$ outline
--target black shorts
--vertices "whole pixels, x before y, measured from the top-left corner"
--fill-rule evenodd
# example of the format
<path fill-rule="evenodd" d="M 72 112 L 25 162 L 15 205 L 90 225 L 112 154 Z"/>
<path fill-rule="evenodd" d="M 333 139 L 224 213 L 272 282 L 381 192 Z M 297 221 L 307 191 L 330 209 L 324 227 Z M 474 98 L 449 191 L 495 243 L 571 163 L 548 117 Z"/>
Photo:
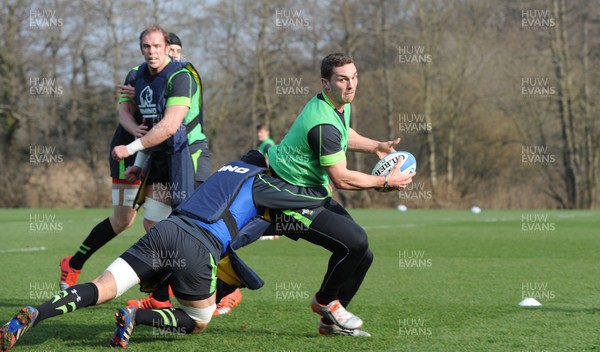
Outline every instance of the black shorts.
<path fill-rule="evenodd" d="M 323 211 L 329 206 L 332 201 L 328 188 L 324 186 L 305 187 L 292 185 L 281 179 L 274 176 L 260 175 L 255 179 L 253 186 L 253 196 L 256 204 L 268 209 L 268 217 L 272 225 L 264 235 L 284 235 L 296 240 L 303 234 L 308 234 L 310 225 L 319 215 Z"/>
<path fill-rule="evenodd" d="M 211 163 L 211 154 L 206 139 L 204 140 L 196 141 L 189 146 L 190 152 L 192 157 L 195 170 L 195 175 L 194 179 L 196 188 L 202 183 L 210 176 L 212 172 Z"/>
<path fill-rule="evenodd" d="M 115 146 L 122 145 L 127 145 L 135 140 L 134 136 L 130 135 L 120 124 L 116 130 L 111 141 L 110 145 L 110 149 L 108 154 L 110 170 L 110 178 L 124 180 L 124 173 L 126 169 L 134 164 L 135 160 L 135 155 L 130 156 L 124 159 L 119 162 L 115 161 L 112 157 L 112 151 Z"/>
<path fill-rule="evenodd" d="M 148 179 L 146 182 L 147 184 L 154 183 L 167 183 L 170 181 L 169 170 L 169 165 L 168 156 L 166 152 L 160 151 L 153 151 L 148 162 L 150 163 L 150 169 L 148 173 Z"/>
<path fill-rule="evenodd" d="M 170 284 L 175 296 L 187 300 L 201 300 L 209 298 L 215 292 L 217 277 L 217 264 L 220 257 L 210 252 L 205 245 L 171 221 L 163 220 L 150 229 L 147 234 L 120 256 L 134 269 L 140 280 L 141 289 L 147 292 L 155 289 L 165 284 Z M 200 228 L 199 231 L 207 231 Z"/>

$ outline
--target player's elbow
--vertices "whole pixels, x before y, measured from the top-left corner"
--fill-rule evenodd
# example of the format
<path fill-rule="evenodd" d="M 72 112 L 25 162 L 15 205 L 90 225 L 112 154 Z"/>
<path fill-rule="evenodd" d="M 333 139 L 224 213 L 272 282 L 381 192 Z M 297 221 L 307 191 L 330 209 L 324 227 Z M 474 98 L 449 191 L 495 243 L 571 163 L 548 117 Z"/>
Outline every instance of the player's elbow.
<path fill-rule="evenodd" d="M 351 185 L 345 180 L 342 178 L 332 178 L 331 180 L 335 188 L 339 190 L 348 190 L 352 189 Z"/>
<path fill-rule="evenodd" d="M 174 135 L 178 130 L 178 129 L 182 128 L 182 120 L 178 119 L 173 116 L 167 116 L 161 120 L 159 124 L 154 127 L 153 129 L 159 128 L 161 131 L 164 137 L 168 138 Z"/>
<path fill-rule="evenodd" d="M 166 128 L 165 129 L 165 134 L 167 138 L 168 138 L 174 135 L 177 131 L 179 129 L 179 125 L 175 124 L 167 124 Z"/>

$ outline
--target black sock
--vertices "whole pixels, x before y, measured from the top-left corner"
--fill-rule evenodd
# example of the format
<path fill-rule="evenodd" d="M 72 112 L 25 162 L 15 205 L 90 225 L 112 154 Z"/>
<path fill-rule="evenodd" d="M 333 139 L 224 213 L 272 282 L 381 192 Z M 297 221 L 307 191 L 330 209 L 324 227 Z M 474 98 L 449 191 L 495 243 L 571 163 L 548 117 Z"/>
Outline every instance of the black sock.
<path fill-rule="evenodd" d="M 51 317 L 72 312 L 77 309 L 97 304 L 98 297 L 98 289 L 96 285 L 92 283 L 86 283 L 84 284 L 78 284 L 62 291 L 57 295 L 36 308 L 39 312 L 39 316 L 36 320 L 36 324 Z"/>
<path fill-rule="evenodd" d="M 110 222 L 109 218 L 107 218 L 94 227 L 86 239 L 84 240 L 79 249 L 69 262 L 70 267 L 77 270 L 81 270 L 85 262 L 99 249 L 111 240 L 117 235 L 114 231 Z"/>
<path fill-rule="evenodd" d="M 153 292 L 152 293 L 152 297 L 156 300 L 161 302 L 165 302 L 169 300 L 169 295 L 168 290 L 169 286 L 167 285 L 163 285 L 157 289 Z"/>
<path fill-rule="evenodd" d="M 184 334 L 192 334 L 196 326 L 196 325 L 193 319 L 186 314 L 183 310 L 174 308 L 165 308 L 161 309 L 138 309 L 135 319 L 136 325 L 146 325 L 156 327 L 166 331 L 174 332 Z"/>
<path fill-rule="evenodd" d="M 230 294 L 238 288 L 237 286 L 231 285 L 228 284 L 221 280 L 221 279 L 217 278 L 216 301 L 217 303 L 221 301 L 222 298 Z"/>

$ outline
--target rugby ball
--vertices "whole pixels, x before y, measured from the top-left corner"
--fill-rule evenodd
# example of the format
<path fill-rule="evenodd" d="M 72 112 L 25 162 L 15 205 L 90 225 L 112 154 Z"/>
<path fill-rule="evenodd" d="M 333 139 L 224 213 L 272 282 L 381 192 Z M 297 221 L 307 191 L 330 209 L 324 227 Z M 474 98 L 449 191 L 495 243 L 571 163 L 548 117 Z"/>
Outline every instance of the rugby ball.
<path fill-rule="evenodd" d="M 405 151 L 399 151 L 388 154 L 376 163 L 371 173 L 372 175 L 379 176 L 387 176 L 398 163 L 400 166 L 400 172 L 404 174 L 410 174 L 416 172 L 416 160 L 414 156 L 409 152 Z M 383 192 L 388 192 L 396 189 L 393 188 L 378 187 L 380 188 L 375 188 L 376 191 Z"/>

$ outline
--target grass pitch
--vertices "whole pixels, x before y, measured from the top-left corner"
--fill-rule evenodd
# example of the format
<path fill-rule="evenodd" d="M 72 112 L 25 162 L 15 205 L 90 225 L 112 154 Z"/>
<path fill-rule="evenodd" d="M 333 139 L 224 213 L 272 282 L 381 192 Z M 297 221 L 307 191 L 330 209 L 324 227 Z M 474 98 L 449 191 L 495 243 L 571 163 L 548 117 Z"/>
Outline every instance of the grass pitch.
<path fill-rule="evenodd" d="M 229 315 L 214 318 L 206 334 L 189 336 L 172 335 L 144 326 L 136 327 L 128 350 L 135 351 L 583 351 L 600 350 L 600 282 L 600 213 L 589 211 L 557 211 L 535 210 L 511 211 L 483 211 L 479 216 L 466 211 L 411 210 L 402 213 L 395 210 L 353 210 L 352 215 L 368 232 L 375 261 L 350 309 L 365 321 L 364 329 L 372 334 L 371 338 L 325 337 L 317 334 L 318 317 L 309 308 L 311 295 L 318 289 L 328 258 L 327 251 L 303 241 L 295 242 L 286 238 L 275 241 L 260 241 L 240 251 L 240 255 L 265 279 L 265 287 L 256 291 L 245 290 L 242 304 Z M 58 292 L 59 262 L 62 257 L 73 253 L 94 225 L 111 213 L 109 209 L 64 210 L 56 209 L 2 209 L 0 215 L 0 324 L 5 322 L 24 305 L 38 305 Z M 140 297 L 141 293 L 133 289 L 115 301 L 46 320 L 27 333 L 15 346 L 15 351 L 94 351 L 106 349 L 114 328 L 113 313 L 129 299 Z M 90 281 L 143 234 L 140 218 L 135 225 L 96 253 L 84 268 L 79 282 Z M 535 309 L 516 306 L 523 297 L 534 297 L 544 305 Z"/>

